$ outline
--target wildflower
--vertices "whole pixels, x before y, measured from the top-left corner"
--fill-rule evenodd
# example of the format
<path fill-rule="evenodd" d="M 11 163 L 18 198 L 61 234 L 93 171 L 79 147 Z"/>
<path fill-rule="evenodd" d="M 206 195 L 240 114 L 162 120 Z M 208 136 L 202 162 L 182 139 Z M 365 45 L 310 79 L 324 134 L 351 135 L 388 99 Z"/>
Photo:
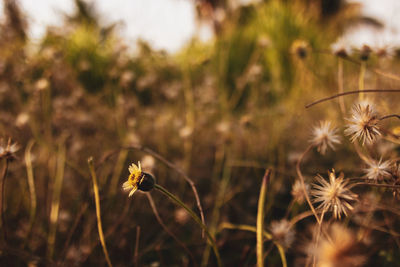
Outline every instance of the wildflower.
<path fill-rule="evenodd" d="M 286 248 L 289 248 L 293 242 L 295 237 L 295 233 L 290 224 L 288 220 L 282 219 L 284 220 L 276 221 L 272 221 L 271 223 L 270 230 L 274 240 Z"/>
<path fill-rule="evenodd" d="M 350 48 L 345 39 L 341 38 L 331 45 L 331 50 L 333 54 L 339 57 L 343 57 L 343 58 L 347 57 L 350 53 Z"/>
<path fill-rule="evenodd" d="M 292 187 L 291 194 L 296 202 L 301 203 L 299 204 L 303 203 L 305 197 L 304 192 L 302 186 L 302 184 L 300 180 L 296 180 Z M 306 190 L 308 193 L 309 189 L 309 185 L 307 184 L 305 184 Z"/>
<path fill-rule="evenodd" d="M 352 116 L 349 120 L 348 118 L 349 124 L 344 134 L 351 135 L 351 141 L 354 142 L 359 137 L 364 146 L 365 142 L 370 143 L 374 142 L 378 136 L 382 135 L 381 134 L 377 125 L 379 121 L 378 117 L 376 113 L 372 107 L 368 104 L 358 104 L 353 107 L 352 112 Z"/>
<path fill-rule="evenodd" d="M 295 54 L 301 59 L 302 59 L 306 58 L 309 51 L 309 43 L 303 40 L 295 40 L 292 44 L 290 49 L 291 53 Z"/>
<path fill-rule="evenodd" d="M 15 159 L 15 155 L 14 155 L 20 148 L 20 146 L 16 143 L 11 144 L 11 139 L 9 139 L 6 147 L 0 144 L 0 159 L 5 158 L 8 160 L 12 160 Z"/>
<path fill-rule="evenodd" d="M 364 244 L 358 240 L 356 234 L 348 228 L 342 225 L 335 223 L 323 232 L 327 233 L 321 236 L 320 240 L 316 245 L 312 241 L 308 248 L 310 254 L 315 256 L 316 262 L 316 266 L 326 267 L 345 266 L 364 266 L 367 258 L 363 251 Z"/>
<path fill-rule="evenodd" d="M 363 170 L 366 172 L 365 176 L 369 179 L 373 180 L 377 180 L 384 177 L 390 177 L 391 175 L 390 171 L 391 163 L 390 161 L 383 161 L 383 163 L 381 158 L 379 161 L 373 160 L 369 160 L 371 161 L 367 162 L 368 167 Z"/>
<path fill-rule="evenodd" d="M 129 196 L 129 197 L 133 195 L 136 191 L 138 189 L 142 191 L 149 191 L 154 187 L 155 181 L 154 177 L 150 174 L 148 173 L 142 172 L 140 162 L 138 162 L 138 167 L 137 165 L 133 163 L 129 166 L 129 170 L 130 174 L 127 181 L 123 183 L 123 190 L 126 191 L 130 191 Z"/>
<path fill-rule="evenodd" d="M 360 51 L 360 58 L 362 61 L 366 61 L 368 60 L 370 55 L 372 51 L 372 50 L 369 46 L 364 44 L 361 48 Z"/>
<path fill-rule="evenodd" d="M 313 184 L 313 188 L 310 194 L 314 196 L 313 202 L 321 202 L 317 208 L 323 212 L 328 211 L 329 209 L 333 210 L 333 214 L 335 218 L 341 218 L 342 213 L 346 215 L 348 210 L 353 210 L 353 208 L 348 201 L 352 201 L 356 199 L 357 195 L 351 192 L 349 187 L 347 186 L 348 182 L 344 180 L 344 176 L 342 172 L 338 178 L 336 175 L 334 169 L 329 173 L 329 183 L 321 176 L 317 175 L 316 179 L 319 184 Z"/>
<path fill-rule="evenodd" d="M 336 144 L 340 144 L 340 137 L 336 134 L 337 130 L 336 128 L 331 127 L 331 122 L 329 121 L 321 121 L 319 126 L 314 127 L 313 132 L 312 144 L 316 146 L 318 151 L 319 152 L 323 155 L 324 155 L 328 147 L 328 146 L 334 150 L 334 145 Z"/>

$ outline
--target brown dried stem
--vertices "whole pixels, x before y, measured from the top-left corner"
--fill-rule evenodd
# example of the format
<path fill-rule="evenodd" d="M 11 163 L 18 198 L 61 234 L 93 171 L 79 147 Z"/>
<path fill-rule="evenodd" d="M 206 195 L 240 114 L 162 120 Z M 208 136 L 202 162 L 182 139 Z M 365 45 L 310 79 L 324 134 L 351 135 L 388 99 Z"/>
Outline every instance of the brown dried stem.
<path fill-rule="evenodd" d="M 307 191 L 305 184 L 305 180 L 301 172 L 301 163 L 306 154 L 313 148 L 313 145 L 310 145 L 303 153 L 298 160 L 296 166 L 296 171 L 301 183 L 304 195 L 308 204 L 310 207 L 319 225 L 320 222 L 320 219 L 313 205 L 312 204 Z"/>
<path fill-rule="evenodd" d="M 400 93 L 400 89 L 367 89 L 363 90 L 359 90 L 349 91 L 337 94 L 324 98 L 318 100 L 306 105 L 305 108 L 309 108 L 317 104 L 334 99 L 338 97 L 354 94 L 365 93 Z"/>

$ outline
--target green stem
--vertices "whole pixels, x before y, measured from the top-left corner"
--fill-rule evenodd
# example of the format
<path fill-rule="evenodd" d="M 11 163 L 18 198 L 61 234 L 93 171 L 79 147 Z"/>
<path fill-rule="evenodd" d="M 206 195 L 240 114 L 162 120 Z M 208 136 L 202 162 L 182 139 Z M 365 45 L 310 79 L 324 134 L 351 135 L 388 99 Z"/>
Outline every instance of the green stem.
<path fill-rule="evenodd" d="M 205 232 L 210 242 L 216 257 L 218 266 L 222 266 L 219 253 L 216 245 L 214 240 L 212 236 L 208 230 L 207 226 L 204 225 L 201 220 L 190 208 L 174 195 L 167 190 L 163 187 L 155 183 L 154 188 L 158 190 L 169 198 L 178 205 L 184 208 L 191 216 L 195 221 Z"/>

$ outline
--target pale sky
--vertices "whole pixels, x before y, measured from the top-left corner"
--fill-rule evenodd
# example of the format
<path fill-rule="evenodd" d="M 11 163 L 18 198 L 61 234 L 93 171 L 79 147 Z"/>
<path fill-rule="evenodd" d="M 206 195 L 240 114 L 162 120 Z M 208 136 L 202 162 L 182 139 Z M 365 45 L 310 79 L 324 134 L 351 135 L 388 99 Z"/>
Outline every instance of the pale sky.
<path fill-rule="evenodd" d="M 195 9 L 193 0 L 91 0 L 97 3 L 97 8 L 102 17 L 108 22 L 122 21 L 124 25 L 122 28 L 122 35 L 126 38 L 127 42 L 134 42 L 137 38 L 141 38 L 147 41 L 156 49 L 164 49 L 170 52 L 178 51 L 193 35 L 198 34 L 198 28 L 196 24 L 196 20 Z M 400 0 L 350 0 L 353 2 L 360 2 L 364 3 L 363 12 L 367 15 L 378 18 L 386 23 L 387 27 L 383 33 L 377 33 L 370 29 L 356 29 L 348 36 L 349 42 L 354 46 L 358 46 L 366 43 L 370 45 L 376 45 L 377 42 L 391 42 L 400 45 Z M 61 18 L 58 14 L 61 12 L 72 13 L 74 8 L 73 0 L 19 0 L 30 21 L 30 35 L 33 40 L 39 40 L 44 33 L 47 25 L 54 25 L 58 26 L 62 24 Z M 2 14 L 3 1 L 0 1 L 0 11 Z M 211 35 L 210 30 L 205 34 Z"/>

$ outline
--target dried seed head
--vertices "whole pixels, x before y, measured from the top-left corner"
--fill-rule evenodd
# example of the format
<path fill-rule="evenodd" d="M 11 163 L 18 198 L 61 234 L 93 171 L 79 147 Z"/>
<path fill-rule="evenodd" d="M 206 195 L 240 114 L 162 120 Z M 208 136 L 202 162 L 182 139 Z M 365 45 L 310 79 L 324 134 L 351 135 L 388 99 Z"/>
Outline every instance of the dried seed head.
<path fill-rule="evenodd" d="M 300 203 L 300 204 L 304 202 L 305 197 L 301 182 L 301 181 L 297 179 L 293 185 L 292 187 L 291 194 L 296 202 Z M 309 189 L 309 185 L 307 184 L 305 184 L 306 190 L 308 193 Z"/>
<path fill-rule="evenodd" d="M 270 230 L 274 240 L 286 248 L 289 248 L 293 242 L 295 238 L 295 232 L 292 227 L 292 226 L 287 220 L 283 219 L 284 220 L 276 221 L 272 221 L 271 223 Z"/>
<path fill-rule="evenodd" d="M 295 40 L 292 44 L 292 45 L 290 49 L 292 53 L 296 55 L 301 59 L 302 59 L 306 58 L 309 52 L 309 45 L 306 41 L 302 40 Z"/>
<path fill-rule="evenodd" d="M 312 144 L 317 147 L 318 152 L 319 152 L 323 155 L 325 154 L 328 147 L 329 147 L 334 150 L 335 149 L 334 145 L 336 144 L 340 144 L 340 137 L 336 134 L 337 130 L 337 129 L 331 126 L 331 122 L 329 121 L 321 121 L 318 126 L 315 126 L 313 130 L 313 136 L 311 140 Z"/>
<path fill-rule="evenodd" d="M 3 142 L 2 140 L 0 143 L 0 159 L 4 158 L 8 160 L 12 160 L 16 159 L 15 154 L 20 148 L 19 144 L 15 143 L 11 143 L 11 139 L 8 139 L 7 145 L 2 144 Z"/>
<path fill-rule="evenodd" d="M 364 245 L 358 240 L 356 235 L 353 231 L 338 223 L 334 223 L 327 229 L 324 230 L 325 234 L 321 236 L 317 244 L 313 242 L 309 244 L 308 249 L 310 256 L 314 256 L 316 260 L 316 266 L 326 267 L 345 266 L 364 266 L 367 258 L 363 250 Z"/>
<path fill-rule="evenodd" d="M 122 186 L 124 191 L 130 191 L 129 196 L 129 197 L 133 195 L 138 189 L 142 191 L 148 191 L 152 190 L 155 184 L 155 180 L 154 176 L 148 173 L 142 171 L 140 162 L 139 161 L 137 165 L 133 163 L 129 166 L 129 170 L 130 174 L 127 181 Z"/>
<path fill-rule="evenodd" d="M 314 197 L 313 202 L 321 202 L 317 208 L 318 209 L 323 212 L 330 210 L 332 210 L 334 215 L 335 219 L 340 218 L 342 213 L 347 216 L 347 212 L 353 210 L 353 208 L 349 202 L 357 199 L 357 195 L 351 192 L 348 186 L 348 181 L 345 181 L 343 173 L 341 173 L 339 177 L 336 177 L 335 171 L 333 169 L 329 174 L 329 182 L 325 180 L 322 176 L 318 175 L 316 177 L 318 184 L 312 184 L 313 188 L 311 191 L 311 195 Z"/>
<path fill-rule="evenodd" d="M 367 162 L 368 167 L 364 169 L 365 173 L 365 177 L 368 179 L 374 180 L 378 180 L 382 179 L 386 177 L 390 177 L 391 175 L 390 171 L 391 167 L 391 162 L 389 161 L 382 161 L 382 159 L 378 160 L 380 161 L 373 160 L 369 160 L 371 161 Z"/>
<path fill-rule="evenodd" d="M 351 136 L 351 141 L 353 142 L 359 138 L 364 146 L 365 142 L 369 143 L 373 143 L 381 134 L 377 125 L 379 121 L 377 114 L 373 108 L 368 104 L 358 104 L 353 106 L 352 113 L 352 117 L 348 119 L 349 123 L 347 128 L 344 133 Z"/>

